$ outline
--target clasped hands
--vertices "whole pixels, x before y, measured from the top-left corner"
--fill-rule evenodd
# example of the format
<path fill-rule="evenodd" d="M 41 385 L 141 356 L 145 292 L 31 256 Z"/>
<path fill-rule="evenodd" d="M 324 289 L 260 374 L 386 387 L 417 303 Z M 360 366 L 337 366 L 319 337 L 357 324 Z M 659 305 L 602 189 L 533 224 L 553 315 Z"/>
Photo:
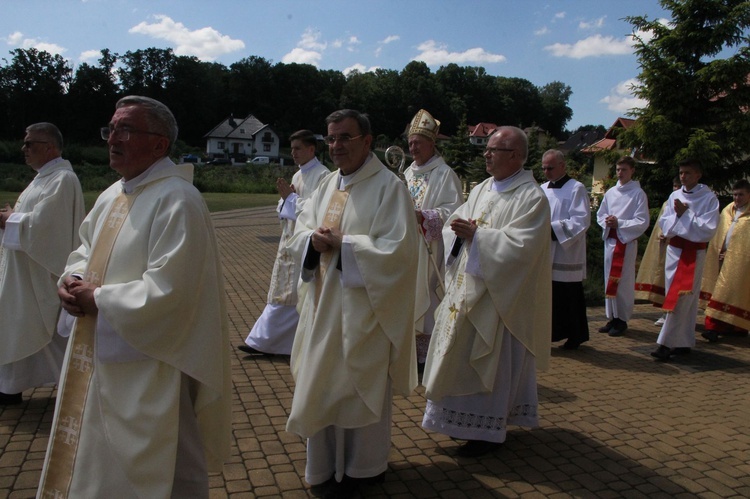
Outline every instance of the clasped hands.
<path fill-rule="evenodd" d="M 335 228 L 320 227 L 316 231 L 312 233 L 311 242 L 314 249 L 320 253 L 324 253 L 330 251 L 340 248 L 342 244 L 343 234 L 339 229 Z"/>
<path fill-rule="evenodd" d="M 99 312 L 94 297 L 94 291 L 99 287 L 92 283 L 69 276 L 64 279 L 63 283 L 58 289 L 58 295 L 61 300 L 62 306 L 71 316 L 80 317 L 86 315 L 95 315 Z"/>
<path fill-rule="evenodd" d="M 455 233 L 457 237 L 463 239 L 467 241 L 471 241 L 476 233 L 477 227 L 476 220 L 472 219 L 465 220 L 467 219 L 456 218 L 450 222 L 451 230 Z"/>

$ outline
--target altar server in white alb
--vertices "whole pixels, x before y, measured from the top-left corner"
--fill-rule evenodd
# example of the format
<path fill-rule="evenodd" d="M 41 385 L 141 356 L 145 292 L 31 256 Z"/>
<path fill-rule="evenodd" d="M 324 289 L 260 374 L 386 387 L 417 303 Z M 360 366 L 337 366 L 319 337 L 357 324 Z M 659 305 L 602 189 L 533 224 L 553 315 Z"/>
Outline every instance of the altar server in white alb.
<path fill-rule="evenodd" d="M 21 403 L 23 391 L 29 388 L 58 383 L 67 339 L 55 333 L 60 309 L 56 282 L 62 273 L 69 253 L 79 245 L 78 229 L 85 214 L 85 210 L 80 183 L 69 161 L 61 158 L 63 139 L 59 129 L 51 123 L 38 123 L 27 127 L 22 149 L 26 163 L 38 173 L 19 197 L 14 207 L 7 206 L 0 214 L 0 341 L 0 406 Z"/>
<path fill-rule="evenodd" d="M 417 357 L 420 366 L 424 365 L 434 322 L 434 312 L 444 293 L 444 248 L 442 234 L 443 225 L 448 218 L 463 202 L 461 182 L 456 174 L 437 151 L 435 144 L 439 131 L 440 122 L 434 119 L 430 113 L 422 109 L 413 118 L 409 126 L 408 137 L 409 151 L 414 161 L 405 171 L 405 178 L 415 207 L 420 236 L 424 240 L 419 249 L 419 263 L 417 284 L 416 325 Z"/>
<path fill-rule="evenodd" d="M 550 214 L 549 203 L 530 171 L 522 170 L 528 154 L 528 139 L 523 131 L 514 127 L 501 127 L 490 138 L 484 154 L 487 170 L 491 177 L 472 189 L 468 200 L 450 216 L 443 232 L 449 257 L 446 263 L 447 294 L 438 307 L 423 380 L 428 401 L 422 424 L 424 428 L 467 441 L 457 449 L 458 456 L 478 456 L 497 449 L 506 439 L 507 425 L 538 426 L 537 368 L 546 369 L 550 353 L 551 301 Z"/>
<path fill-rule="evenodd" d="M 326 142 L 337 171 L 326 177 L 299 215 L 295 232 L 289 243 L 302 262 L 300 293 L 300 319 L 293 346 L 290 366 L 296 384 L 286 430 L 307 439 L 306 481 L 312 485 L 314 494 L 333 497 L 351 497 L 361 485 L 384 479 L 390 446 L 392 392 L 407 396 L 417 383 L 414 329 L 414 291 L 419 243 L 413 205 L 405 185 L 370 152 L 372 136 L 368 117 L 356 111 L 344 109 L 328 115 Z"/>
<path fill-rule="evenodd" d="M 57 290 L 66 312 L 75 317 L 37 497 L 103 498 L 108 497 L 149 498 L 208 497 L 208 471 L 220 471 L 229 453 L 231 430 L 229 341 L 220 261 L 211 219 L 201 195 L 192 184 L 192 165 L 176 165 L 167 157 L 177 137 L 177 125 L 171 111 L 161 103 L 146 97 L 128 96 L 119 100 L 108 127 L 101 129 L 102 138 L 107 140 L 111 167 L 123 177 L 101 194 L 80 228 L 81 246 L 71 254 Z"/>
<path fill-rule="evenodd" d="M 297 310 L 297 283 L 299 276 L 299 263 L 286 245 L 293 234 L 298 214 L 302 211 L 306 202 L 325 176 L 331 173 L 315 156 L 317 141 L 312 131 L 300 130 L 290 136 L 292 158 L 300 169 L 293 176 L 291 185 L 283 178 L 277 179 L 276 185 L 281 198 L 277 206 L 281 227 L 281 236 L 272 273 L 266 306 L 247 337 L 244 344 L 237 347 L 240 351 L 250 354 L 269 354 L 290 355 L 299 318 Z"/>
<path fill-rule="evenodd" d="M 665 237 L 669 239 L 666 255 L 665 272 L 666 292 L 663 309 L 668 313 L 657 340 L 658 347 L 651 355 L 661 361 L 667 361 L 675 354 L 687 354 L 695 344 L 695 327 L 699 298 L 707 245 L 717 230 L 719 218 L 719 202 L 714 193 L 706 185 L 698 183 L 703 173 L 698 160 L 688 159 L 679 163 L 679 177 L 683 187 L 673 192 L 668 200 L 665 210 L 658 222 Z"/>
<path fill-rule="evenodd" d="M 616 166 L 617 184 L 606 192 L 597 213 L 597 222 L 603 228 L 604 250 L 605 309 L 608 322 L 598 331 L 613 336 L 622 336 L 627 329 L 627 322 L 633 314 L 635 295 L 635 265 L 637 253 L 637 240 L 648 228 L 650 220 L 646 193 L 642 190 L 638 181 L 632 180 L 636 163 L 632 157 L 626 156 L 617 161 Z"/>
<path fill-rule="evenodd" d="M 560 150 L 547 150 L 542 157 L 542 169 L 548 181 L 541 186 L 550 204 L 551 213 L 552 293 L 552 342 L 568 339 L 561 347 L 565 349 L 577 349 L 579 345 L 589 340 L 589 333 L 583 284 L 586 274 L 586 233 L 590 225 L 591 207 L 588 194 L 583 184 L 573 179 L 567 174 L 564 156 Z"/>

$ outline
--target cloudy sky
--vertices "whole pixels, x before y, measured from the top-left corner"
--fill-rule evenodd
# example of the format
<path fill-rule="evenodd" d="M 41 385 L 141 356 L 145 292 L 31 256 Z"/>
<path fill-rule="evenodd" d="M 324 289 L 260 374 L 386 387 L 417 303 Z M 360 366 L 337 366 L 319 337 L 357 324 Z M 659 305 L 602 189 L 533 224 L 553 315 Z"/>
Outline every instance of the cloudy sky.
<path fill-rule="evenodd" d="M 628 110 L 640 104 L 632 95 L 629 87 L 639 71 L 631 40 L 632 27 L 622 18 L 632 15 L 645 15 L 653 19 L 668 17 L 656 0 L 607 1 L 597 0 L 518 1 L 500 0 L 371 0 L 367 2 L 328 0 L 198 0 L 0 0 L 0 58 L 9 59 L 9 50 L 33 47 L 62 55 L 75 66 L 83 62 L 95 63 L 103 47 L 118 53 L 151 47 L 172 48 L 177 55 L 193 55 L 204 61 L 215 61 L 227 65 L 254 54 L 272 62 L 307 63 L 322 69 L 369 71 L 378 68 L 400 70 L 412 60 L 424 61 L 434 73 L 441 65 L 483 66 L 491 75 L 526 78 L 537 86 L 560 80 L 574 90 L 569 103 L 574 113 L 567 127 L 573 129 L 585 124 L 610 126 L 618 116 L 627 116 Z M 502 117 L 487 117 L 487 121 L 503 122 Z"/>

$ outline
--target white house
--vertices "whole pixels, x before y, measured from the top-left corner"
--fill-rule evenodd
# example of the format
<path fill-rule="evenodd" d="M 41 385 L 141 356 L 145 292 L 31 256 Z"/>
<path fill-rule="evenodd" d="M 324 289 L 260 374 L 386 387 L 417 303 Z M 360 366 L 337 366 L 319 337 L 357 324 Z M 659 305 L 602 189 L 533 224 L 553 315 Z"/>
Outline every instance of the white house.
<path fill-rule="evenodd" d="M 237 120 L 231 115 L 220 123 L 204 136 L 206 140 L 206 154 L 209 159 L 222 158 L 231 158 L 235 162 L 244 162 L 249 158 L 260 156 L 265 156 L 274 160 L 279 158 L 279 149 L 280 143 L 278 135 L 267 125 L 262 123 L 251 114 L 242 120 Z"/>

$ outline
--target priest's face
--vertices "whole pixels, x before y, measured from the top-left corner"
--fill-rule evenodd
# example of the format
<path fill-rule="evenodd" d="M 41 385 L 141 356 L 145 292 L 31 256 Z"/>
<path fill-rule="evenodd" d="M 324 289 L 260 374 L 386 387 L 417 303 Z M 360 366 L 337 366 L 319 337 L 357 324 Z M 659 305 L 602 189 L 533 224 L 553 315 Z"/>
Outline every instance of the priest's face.
<path fill-rule="evenodd" d="M 169 146 L 169 138 L 150 130 L 147 110 L 143 106 L 132 105 L 118 108 L 109 123 L 110 133 L 107 143 L 109 148 L 110 166 L 121 175 L 126 181 L 136 177 L 142 173 L 158 160 L 166 156 Z"/>
<path fill-rule="evenodd" d="M 300 166 L 305 164 L 312 160 L 315 156 L 315 146 L 307 144 L 300 140 L 296 139 L 291 142 L 291 153 L 294 163 Z"/>
<path fill-rule="evenodd" d="M 370 147 L 372 139 L 372 135 L 363 135 L 355 118 L 345 118 L 338 122 L 329 124 L 327 129 L 328 137 L 333 138 L 333 142 L 329 142 L 329 153 L 335 166 L 340 169 L 343 174 L 346 175 L 356 172 L 365 162 L 370 152 Z"/>
<path fill-rule="evenodd" d="M 490 137 L 484 153 L 487 173 L 493 176 L 494 180 L 499 181 L 509 177 L 522 168 L 523 164 L 523 160 L 516 141 L 513 136 L 511 131 L 507 130 L 501 130 Z"/>
<path fill-rule="evenodd" d="M 415 162 L 418 166 L 422 166 L 431 159 L 435 152 L 435 145 L 433 141 L 419 134 L 414 134 L 409 137 L 408 142 L 409 151 Z"/>
<path fill-rule="evenodd" d="M 54 148 L 49 138 L 36 131 L 32 131 L 25 134 L 22 150 L 26 164 L 30 166 L 37 171 L 48 162 L 58 156 L 60 153 L 54 154 Z"/>
<path fill-rule="evenodd" d="M 747 205 L 750 200 L 750 190 L 743 188 L 733 189 L 733 199 L 735 204 L 735 208 L 741 208 Z"/>
<path fill-rule="evenodd" d="M 542 162 L 542 167 L 545 177 L 550 181 L 555 181 L 561 178 L 565 172 L 565 165 L 564 161 L 559 159 L 553 154 L 544 155 Z"/>

